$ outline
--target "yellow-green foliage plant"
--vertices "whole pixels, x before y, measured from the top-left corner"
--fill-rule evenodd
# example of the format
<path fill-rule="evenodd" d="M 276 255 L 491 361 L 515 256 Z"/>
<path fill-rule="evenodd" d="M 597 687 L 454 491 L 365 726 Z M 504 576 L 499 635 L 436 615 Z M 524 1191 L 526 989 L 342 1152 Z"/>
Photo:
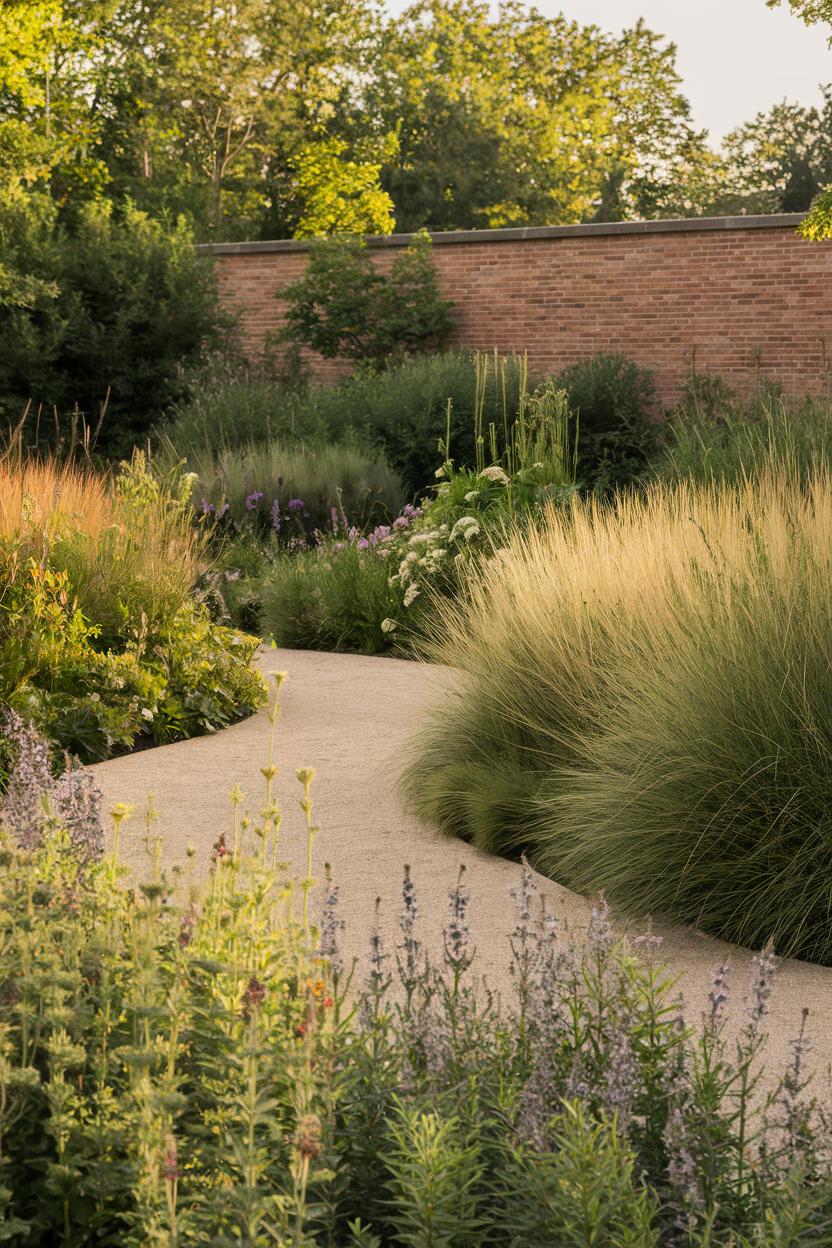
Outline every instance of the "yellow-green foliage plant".
<path fill-rule="evenodd" d="M 324 1123 L 331 1117 L 330 1074 L 339 1027 L 328 966 L 319 951 L 307 904 L 312 878 L 292 883 L 280 866 L 282 817 L 274 793 L 275 766 L 269 751 L 262 807 L 254 821 L 243 814 L 243 794 L 232 790 L 233 824 L 214 846 L 208 883 L 194 885 L 191 867 L 168 878 L 160 868 L 160 844 L 147 814 L 150 858 L 144 884 L 128 887 L 117 854 L 122 825 L 132 812 L 119 804 L 112 811 L 114 852 L 97 860 L 79 855 L 57 818 L 45 818 L 41 843 L 24 851 L 8 837 L 1 848 L 0 921 L 4 950 L 0 1034 L 0 1224 L 5 1240 L 42 1244 L 194 1245 L 199 1244 L 304 1244 L 311 1188 L 324 1168 Z M 300 771 L 310 864 L 315 833 L 310 794 L 313 772 Z"/>
<path fill-rule="evenodd" d="M 828 469 L 821 465 L 802 483 L 787 461 L 734 488 L 684 483 L 619 498 L 615 506 L 574 499 L 570 510 L 550 510 L 543 527 L 518 533 L 488 564 L 465 598 L 438 604 L 429 656 L 455 669 L 428 725 L 417 738 L 405 786 L 419 814 L 492 853 L 527 853 L 539 870 L 578 890 L 602 889 L 626 913 L 665 915 L 742 944 L 759 947 L 772 937 L 778 952 L 832 962 L 828 869 L 832 824 L 828 779 L 832 762 L 832 498 Z"/>
<path fill-rule="evenodd" d="M 25 459 L 18 452 L 0 461 L 0 700 L 37 724 L 59 749 L 70 749 L 88 762 L 130 747 L 140 734 L 160 742 L 212 730 L 258 707 L 264 696 L 260 676 L 250 667 L 257 640 L 214 623 L 198 597 L 199 580 L 206 568 L 205 536 L 194 528 L 189 505 L 191 480 L 176 471 L 160 479 L 139 452 L 111 478 L 77 465 Z"/>

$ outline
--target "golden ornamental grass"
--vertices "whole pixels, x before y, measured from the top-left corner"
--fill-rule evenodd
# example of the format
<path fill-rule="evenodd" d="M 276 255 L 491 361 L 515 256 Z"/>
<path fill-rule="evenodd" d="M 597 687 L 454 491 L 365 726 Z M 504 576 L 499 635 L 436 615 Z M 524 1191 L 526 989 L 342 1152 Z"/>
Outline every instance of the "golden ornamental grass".
<path fill-rule="evenodd" d="M 668 915 L 743 944 L 762 945 L 773 934 L 779 951 L 832 962 L 832 908 L 828 886 L 832 823 L 828 778 L 832 768 L 832 479 L 822 464 L 801 481 L 788 460 L 737 486 L 663 484 L 608 504 L 578 499 L 568 510 L 549 509 L 540 528 L 516 533 L 459 601 L 439 606 L 428 657 L 458 670 L 415 743 L 405 786 L 418 813 L 489 851 L 529 854 L 537 868 L 578 890 L 601 887 L 625 911 Z"/>
<path fill-rule="evenodd" d="M 33 459 L 23 463 L 16 455 L 0 460 L 0 534 L 7 537 L 24 530 L 41 532 L 53 529 L 58 521 L 97 540 L 102 531 L 113 524 L 113 506 L 107 478 L 91 469 L 44 459 Z"/>

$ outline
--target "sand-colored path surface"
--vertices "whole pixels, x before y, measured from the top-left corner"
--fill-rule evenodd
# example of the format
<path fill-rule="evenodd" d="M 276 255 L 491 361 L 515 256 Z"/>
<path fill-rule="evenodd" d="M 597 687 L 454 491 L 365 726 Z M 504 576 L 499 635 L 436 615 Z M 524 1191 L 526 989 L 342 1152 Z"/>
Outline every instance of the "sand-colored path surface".
<path fill-rule="evenodd" d="M 304 874 L 305 838 L 295 771 L 301 766 L 315 766 L 315 817 L 322 830 L 315 849 L 319 873 L 328 860 L 340 887 L 342 916 L 347 922 L 346 952 L 360 956 L 366 949 L 377 897 L 391 945 L 396 943 L 403 863 L 410 863 L 418 893 L 424 942 L 437 946 L 446 915 L 447 895 L 463 862 L 471 895 L 471 926 L 481 972 L 493 987 L 510 993 L 508 937 L 514 923 L 514 904 L 509 891 L 517 885 L 521 867 L 438 835 L 404 812 L 395 792 L 402 749 L 440 675 L 425 665 L 391 659 L 263 649 L 259 658 L 264 672 L 287 671 L 278 730 L 279 793 L 285 813 L 282 855 Z M 124 800 L 142 810 L 152 789 L 166 863 L 184 862 L 187 844 L 195 846 L 197 869 L 207 870 L 212 846 L 230 821 L 229 790 L 238 782 L 253 813 L 261 804 L 268 721 L 263 712 L 221 733 L 113 760 L 93 769 L 108 804 Z M 820 1079 L 832 1060 L 832 970 L 792 961 L 781 963 L 770 1016 L 767 1065 L 782 1070 L 788 1063 L 803 1007 L 808 1006 L 813 1065 Z M 663 937 L 661 956 L 678 976 L 691 1023 L 699 1016 L 716 963 L 729 958 L 733 1013 L 740 1020 L 753 971 L 750 955 L 687 929 L 656 927 Z M 587 921 L 586 901 L 539 876 L 538 886 L 578 939 Z M 122 856 L 140 874 L 147 863 L 143 824 L 136 815 L 122 832 Z"/>

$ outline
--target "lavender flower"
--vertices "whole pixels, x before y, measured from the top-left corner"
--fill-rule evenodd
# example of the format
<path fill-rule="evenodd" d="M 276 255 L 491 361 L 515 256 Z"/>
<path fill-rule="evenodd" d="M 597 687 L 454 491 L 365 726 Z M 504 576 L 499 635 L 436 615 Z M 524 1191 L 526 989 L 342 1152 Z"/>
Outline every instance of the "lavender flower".
<path fill-rule="evenodd" d="M 443 933 L 445 962 L 457 978 L 469 968 L 474 958 L 474 953 L 469 949 L 470 939 L 467 915 L 470 899 L 470 891 L 462 884 L 465 869 L 464 865 L 460 867 L 456 887 L 449 893 L 450 911 L 450 920 Z"/>
<path fill-rule="evenodd" d="M 405 865 L 402 892 L 403 905 L 400 917 L 400 929 L 402 940 L 399 946 L 396 961 L 403 987 L 410 996 L 417 985 L 422 973 L 422 950 L 421 943 L 415 934 L 415 927 L 419 912 L 415 888 L 412 879 L 409 865 Z"/>
<path fill-rule="evenodd" d="M 204 515 L 214 514 L 216 510 L 214 503 L 210 502 L 208 499 L 203 497 L 201 501 L 201 508 Z"/>
<path fill-rule="evenodd" d="M 770 940 L 763 950 L 753 959 L 755 968 L 755 976 L 753 988 L 753 1003 L 749 1010 L 751 1022 L 751 1028 L 755 1029 L 764 1015 L 768 1013 L 769 1003 L 772 993 L 776 961 L 774 957 L 772 944 Z"/>
<path fill-rule="evenodd" d="M 386 525 L 378 525 L 370 534 L 368 540 L 370 545 L 375 546 L 386 541 L 391 537 L 392 533 L 390 526 Z"/>
<path fill-rule="evenodd" d="M 52 777 L 47 743 L 32 725 L 25 723 L 17 713 L 8 709 L 3 725 L 5 735 L 13 746 L 14 760 L 7 789 L 0 802 L 0 825 L 6 828 L 23 849 L 32 850 L 40 843 L 51 813 L 55 821 L 66 830 L 73 846 L 83 860 L 99 858 L 103 854 L 104 838 L 100 811 L 101 795 L 88 771 L 68 766 L 58 778 Z"/>
<path fill-rule="evenodd" d="M 339 521 L 338 511 L 337 507 L 333 506 L 330 509 L 331 528 L 334 535 L 337 535 L 340 526 Z"/>
<path fill-rule="evenodd" d="M 104 850 L 104 839 L 101 812 L 102 794 L 94 782 L 91 771 L 80 768 L 67 768 L 55 781 L 52 790 L 52 796 L 59 822 L 66 830 L 75 849 L 84 859 L 93 860 L 100 858 Z"/>
<path fill-rule="evenodd" d="M 390 980 L 385 970 L 384 964 L 390 956 L 385 951 L 379 916 L 381 900 L 377 897 L 375 907 L 375 921 L 370 937 L 370 969 L 366 986 L 361 996 L 358 1015 L 360 1025 L 366 1030 L 370 1030 L 376 1022 L 381 1004 L 389 986 Z"/>
<path fill-rule="evenodd" d="M 531 988 L 531 978 L 534 959 L 534 934 L 532 926 L 532 905 L 536 892 L 536 888 L 532 872 L 527 860 L 523 857 L 521 879 L 519 888 L 510 890 L 512 896 L 515 900 L 517 915 L 517 922 L 510 938 L 510 944 L 512 959 L 510 970 L 512 975 L 516 977 L 516 988 L 521 1014 L 525 1016 L 528 1008 Z"/>
<path fill-rule="evenodd" d="M 668 1165 L 667 1170 L 670 1184 L 677 1198 L 687 1210 L 696 1211 L 702 1207 L 702 1195 L 697 1175 L 695 1162 L 692 1150 L 692 1138 L 684 1115 L 678 1103 L 670 1108 L 664 1134 L 664 1141 L 668 1151 Z"/>
<path fill-rule="evenodd" d="M 630 1116 L 638 1085 L 638 1071 L 629 1036 L 623 1026 L 619 1025 L 614 1032 L 609 1045 L 606 1087 L 603 1096 L 605 1107 L 610 1114 L 616 1113 L 622 1127 L 626 1126 Z"/>
<path fill-rule="evenodd" d="M 230 505 L 228 502 L 224 502 L 217 513 L 217 519 L 223 519 L 230 509 Z"/>
<path fill-rule="evenodd" d="M 245 500 L 245 508 L 249 511 L 254 511 L 263 497 L 263 493 L 255 490 L 248 495 Z"/>
<path fill-rule="evenodd" d="M 539 1055 L 522 1091 L 520 1109 L 516 1126 L 516 1133 L 519 1140 L 540 1152 L 546 1152 L 550 1146 L 550 1136 L 549 1127 L 559 1100 L 556 1083 L 550 1062 Z"/>
<path fill-rule="evenodd" d="M 811 1080 L 811 1076 L 803 1076 L 803 1058 L 813 1047 L 805 1032 L 809 1010 L 805 1006 L 802 1012 L 801 1026 L 797 1037 L 790 1042 L 793 1054 L 792 1061 L 784 1077 L 782 1087 L 782 1105 L 784 1112 L 784 1130 L 791 1154 L 799 1154 L 805 1151 L 812 1137 L 811 1104 L 807 1104 L 802 1097 L 803 1092 Z"/>
<path fill-rule="evenodd" d="M 590 950 L 596 959 L 602 959 L 609 953 L 613 943 L 613 936 L 609 906 L 602 893 L 592 903 L 589 925 L 587 929 L 587 943 Z"/>
<path fill-rule="evenodd" d="M 338 917 L 339 886 L 332 884 L 331 874 L 327 863 L 326 874 L 327 889 L 323 905 L 319 951 L 321 957 L 327 959 L 333 977 L 337 977 L 343 969 L 343 962 L 340 946 L 340 936 L 345 926 L 344 920 Z"/>
<path fill-rule="evenodd" d="M 275 532 L 279 533 L 281 526 L 281 515 L 279 499 L 276 497 L 273 501 L 271 509 L 271 514 L 272 526 Z"/>
<path fill-rule="evenodd" d="M 309 514 L 304 501 L 299 498 L 294 498 L 289 500 L 287 505 L 289 510 L 299 513 L 302 512 L 304 518 L 308 518 Z"/>
<path fill-rule="evenodd" d="M 715 971 L 708 999 L 709 1003 L 708 1024 L 711 1030 L 715 1030 L 719 1024 L 724 1006 L 728 1003 L 729 995 L 729 989 L 727 977 L 730 968 L 728 963 L 720 963 Z"/>
<path fill-rule="evenodd" d="M 356 545 L 357 549 L 362 550 L 367 549 L 370 545 L 369 539 L 362 537 L 358 539 Z"/>
<path fill-rule="evenodd" d="M 410 526 L 410 520 L 406 515 L 401 515 L 393 521 L 393 529 L 400 531 L 408 529 Z"/>

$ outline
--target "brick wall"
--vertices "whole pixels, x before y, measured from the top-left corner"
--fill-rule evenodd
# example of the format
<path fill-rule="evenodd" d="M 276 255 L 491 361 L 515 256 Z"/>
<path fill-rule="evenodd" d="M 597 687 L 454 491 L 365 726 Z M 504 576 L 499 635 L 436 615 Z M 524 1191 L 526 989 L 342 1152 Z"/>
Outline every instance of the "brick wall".
<path fill-rule="evenodd" d="M 548 372 L 601 351 L 619 351 L 655 370 L 662 405 L 673 403 L 694 358 L 697 370 L 715 372 L 741 391 L 752 385 L 759 368 L 781 382 L 790 395 L 827 393 L 832 377 L 832 243 L 810 244 L 796 236 L 797 215 L 459 232 L 434 235 L 434 258 L 443 292 L 455 302 L 458 344 L 506 352 L 527 351 L 532 369 Z M 267 336 L 283 324 L 283 308 L 275 292 L 303 272 L 307 247 L 296 241 L 212 245 L 201 249 L 214 255 L 225 302 L 240 312 L 246 350 L 255 358 Z M 375 261 L 383 269 L 409 236 L 368 239 Z M 316 377 L 330 381 L 345 371 L 341 364 L 308 356 Z"/>

